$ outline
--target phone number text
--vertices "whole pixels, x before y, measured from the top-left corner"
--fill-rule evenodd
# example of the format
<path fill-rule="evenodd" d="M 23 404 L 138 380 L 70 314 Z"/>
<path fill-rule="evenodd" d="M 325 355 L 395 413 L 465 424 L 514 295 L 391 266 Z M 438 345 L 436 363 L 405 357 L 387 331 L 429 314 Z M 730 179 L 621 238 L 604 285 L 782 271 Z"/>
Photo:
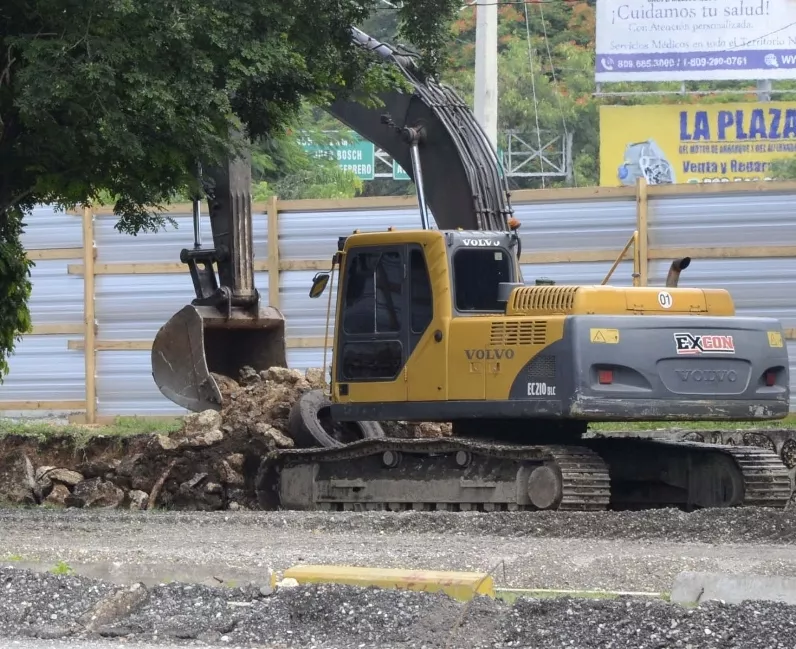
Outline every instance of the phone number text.
<path fill-rule="evenodd" d="M 747 65 L 747 57 L 741 56 L 730 56 L 726 57 L 677 57 L 655 58 L 632 60 L 623 60 L 617 61 L 617 68 L 624 69 L 692 69 L 722 67 L 743 67 Z"/>

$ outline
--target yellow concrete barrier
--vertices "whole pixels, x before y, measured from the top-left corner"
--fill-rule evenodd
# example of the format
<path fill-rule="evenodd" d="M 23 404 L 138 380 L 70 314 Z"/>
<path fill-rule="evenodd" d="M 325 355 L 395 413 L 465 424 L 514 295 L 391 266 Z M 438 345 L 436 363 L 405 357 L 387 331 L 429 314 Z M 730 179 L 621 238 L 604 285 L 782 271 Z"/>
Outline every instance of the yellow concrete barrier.
<path fill-rule="evenodd" d="M 476 595 L 484 595 L 494 598 L 495 592 L 493 578 L 486 573 L 421 570 L 414 570 L 323 565 L 297 565 L 284 571 L 284 578 L 293 578 L 299 583 L 328 583 L 352 585 L 363 587 L 372 586 L 384 588 L 431 592 L 441 591 L 458 600 L 466 601 L 471 599 Z"/>

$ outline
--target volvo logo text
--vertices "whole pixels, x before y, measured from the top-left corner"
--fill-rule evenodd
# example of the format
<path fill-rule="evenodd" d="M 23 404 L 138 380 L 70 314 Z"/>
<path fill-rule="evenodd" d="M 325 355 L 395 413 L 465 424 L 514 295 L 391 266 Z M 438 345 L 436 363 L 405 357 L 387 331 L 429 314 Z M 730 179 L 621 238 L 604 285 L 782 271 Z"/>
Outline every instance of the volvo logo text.
<path fill-rule="evenodd" d="M 676 369 L 675 372 L 683 382 L 733 382 L 737 381 L 737 372 L 734 370 L 702 370 L 698 369 L 690 370 L 684 370 Z"/>

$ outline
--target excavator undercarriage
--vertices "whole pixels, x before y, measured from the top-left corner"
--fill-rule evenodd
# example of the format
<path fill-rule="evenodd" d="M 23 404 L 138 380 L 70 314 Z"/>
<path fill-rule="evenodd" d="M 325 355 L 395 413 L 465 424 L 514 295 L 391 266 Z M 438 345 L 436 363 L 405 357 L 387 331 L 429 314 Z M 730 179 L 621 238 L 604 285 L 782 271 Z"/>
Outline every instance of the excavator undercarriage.
<path fill-rule="evenodd" d="M 488 511 L 555 510 L 580 511 L 669 507 L 691 508 L 749 506 L 784 508 L 791 496 L 790 474 L 775 453 L 761 448 L 652 440 L 608 439 L 584 439 L 575 445 L 515 445 L 487 439 L 393 439 L 363 440 L 338 448 L 283 450 L 264 460 L 257 479 L 258 499 L 264 508 L 345 511 L 391 510 Z"/>

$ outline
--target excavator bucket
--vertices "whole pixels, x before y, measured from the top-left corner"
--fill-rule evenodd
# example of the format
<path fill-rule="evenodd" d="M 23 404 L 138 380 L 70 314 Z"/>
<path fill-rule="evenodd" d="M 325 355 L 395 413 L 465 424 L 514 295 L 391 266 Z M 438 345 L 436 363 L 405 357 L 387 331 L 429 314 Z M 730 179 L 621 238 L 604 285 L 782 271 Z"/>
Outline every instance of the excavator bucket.
<path fill-rule="evenodd" d="M 161 392 L 173 402 L 189 410 L 197 412 L 209 409 L 220 410 L 222 405 L 222 394 L 213 374 L 226 376 L 238 381 L 242 367 L 249 366 L 258 372 L 274 366 L 287 367 L 284 318 L 280 311 L 272 307 L 260 307 L 254 315 L 250 312 L 233 309 L 229 317 L 214 307 L 187 305 L 173 316 L 158 332 L 153 343 L 151 357 L 153 378 Z"/>

